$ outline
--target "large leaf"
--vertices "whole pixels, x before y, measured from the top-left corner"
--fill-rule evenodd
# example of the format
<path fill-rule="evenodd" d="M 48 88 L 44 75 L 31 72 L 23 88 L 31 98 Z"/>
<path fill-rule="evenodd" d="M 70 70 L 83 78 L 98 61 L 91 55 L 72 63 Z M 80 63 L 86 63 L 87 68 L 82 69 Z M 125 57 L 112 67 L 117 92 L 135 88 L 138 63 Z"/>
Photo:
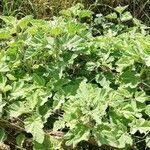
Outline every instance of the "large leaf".
<path fill-rule="evenodd" d="M 44 139 L 45 132 L 44 134 L 43 128 L 44 126 L 42 121 L 40 117 L 41 116 L 32 116 L 30 117 L 26 119 L 25 119 L 24 123 L 25 125 L 25 129 L 27 132 L 32 134 L 33 135 L 33 139 L 37 142 L 39 143 L 43 143 Z"/>
<path fill-rule="evenodd" d="M 20 97 L 25 97 L 25 92 L 24 85 L 24 81 L 19 81 L 17 82 L 13 82 L 12 86 L 11 95 L 13 99 L 16 99 Z"/>
<path fill-rule="evenodd" d="M 131 133 L 133 134 L 137 132 L 138 131 L 141 133 L 147 133 L 145 132 L 150 131 L 150 121 L 146 120 L 142 118 L 141 119 L 133 121 L 130 126 L 131 126 Z"/>
<path fill-rule="evenodd" d="M 71 146 L 69 145 L 73 145 L 74 148 L 79 142 L 83 141 L 87 141 L 89 139 L 90 135 L 90 130 L 84 126 L 80 124 L 77 124 L 76 127 L 65 135 L 65 138 L 68 139 L 66 143 L 66 145 Z"/>
<path fill-rule="evenodd" d="M 128 71 L 125 71 L 121 74 L 120 79 L 121 82 L 125 87 L 129 87 L 128 86 L 132 88 L 134 88 L 140 83 L 140 79 L 138 74 L 134 71 L 130 70 L 126 70 Z"/>
<path fill-rule="evenodd" d="M 52 145 L 51 140 L 49 136 L 45 136 L 44 139 L 43 143 L 39 143 L 35 141 L 34 144 L 34 145 L 33 149 L 36 150 L 42 150 L 40 149 L 45 150 L 53 148 L 53 143 Z"/>
<path fill-rule="evenodd" d="M 31 111 L 30 107 L 25 104 L 25 101 L 20 102 L 22 101 L 17 101 L 15 102 L 9 106 L 10 117 L 17 117 L 23 114 L 30 113 Z"/>

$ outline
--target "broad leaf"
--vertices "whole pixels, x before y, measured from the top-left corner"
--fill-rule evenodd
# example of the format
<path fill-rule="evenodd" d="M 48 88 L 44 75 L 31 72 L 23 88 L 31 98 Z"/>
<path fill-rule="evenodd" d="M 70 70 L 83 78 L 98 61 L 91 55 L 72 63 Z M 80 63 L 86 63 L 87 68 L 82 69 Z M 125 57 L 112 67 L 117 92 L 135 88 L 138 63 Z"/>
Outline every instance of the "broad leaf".
<path fill-rule="evenodd" d="M 25 130 L 29 133 L 32 133 L 33 137 L 34 140 L 39 143 L 43 143 L 44 139 L 45 132 L 44 134 L 43 128 L 43 126 L 44 128 L 43 123 L 40 117 L 40 116 L 32 116 L 28 118 L 27 119 L 26 118 L 24 122 L 25 126 Z"/>

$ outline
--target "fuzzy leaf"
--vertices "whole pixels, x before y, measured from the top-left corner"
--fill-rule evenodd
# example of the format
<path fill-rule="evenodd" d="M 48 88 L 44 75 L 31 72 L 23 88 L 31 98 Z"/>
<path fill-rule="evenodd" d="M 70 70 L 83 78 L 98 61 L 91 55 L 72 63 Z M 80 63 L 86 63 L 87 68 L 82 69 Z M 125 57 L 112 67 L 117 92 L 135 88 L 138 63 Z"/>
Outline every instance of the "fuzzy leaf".
<path fill-rule="evenodd" d="M 26 119 L 25 118 L 24 124 L 25 122 L 25 129 L 27 132 L 32 134 L 33 135 L 33 139 L 37 142 L 39 143 L 43 143 L 44 139 L 44 134 L 45 134 L 43 130 L 43 123 L 40 117 L 38 116 L 33 116 L 31 117 L 30 117 Z"/>

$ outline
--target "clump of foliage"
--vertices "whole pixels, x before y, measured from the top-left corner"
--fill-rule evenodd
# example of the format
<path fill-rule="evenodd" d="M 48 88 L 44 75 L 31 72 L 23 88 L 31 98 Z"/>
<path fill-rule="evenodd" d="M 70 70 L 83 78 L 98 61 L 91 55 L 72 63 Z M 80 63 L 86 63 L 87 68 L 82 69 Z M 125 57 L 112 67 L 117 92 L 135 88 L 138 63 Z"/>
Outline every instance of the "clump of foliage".
<path fill-rule="evenodd" d="M 13 149 L 20 148 L 40 150 L 55 149 L 92 149 L 91 147 L 110 149 L 138 149 L 139 145 L 143 149 L 150 147 L 150 138 L 149 134 L 150 128 L 150 107 L 149 103 L 150 99 L 150 79 L 149 75 L 150 71 L 150 36 L 147 31 L 148 27 L 144 26 L 140 21 L 132 17 L 130 13 L 125 11 L 126 7 L 119 7 L 115 8 L 115 12 L 105 16 L 101 14 L 96 15 L 92 12 L 86 9 L 80 4 L 61 12 L 59 17 L 54 17 L 49 21 L 34 19 L 30 16 L 26 16 L 20 20 L 10 16 L 0 16 L 3 22 L 3 26 L 0 30 L 1 49 L 0 54 L 0 131 L 0 139 L 2 144 L 10 145 Z"/>

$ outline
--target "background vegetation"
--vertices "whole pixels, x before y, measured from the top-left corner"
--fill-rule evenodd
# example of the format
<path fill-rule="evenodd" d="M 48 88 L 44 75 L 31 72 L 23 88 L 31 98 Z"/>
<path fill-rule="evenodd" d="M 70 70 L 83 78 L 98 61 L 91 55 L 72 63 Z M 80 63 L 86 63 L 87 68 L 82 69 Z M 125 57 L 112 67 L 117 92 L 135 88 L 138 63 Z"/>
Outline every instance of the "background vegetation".
<path fill-rule="evenodd" d="M 110 9 L 113 8 L 119 5 L 129 5 L 128 10 L 137 18 L 142 20 L 147 24 L 149 24 L 150 22 L 150 0 L 2 0 L 1 3 L 0 13 L 4 15 L 15 15 L 19 17 L 20 17 L 31 14 L 34 15 L 35 18 L 49 18 L 53 16 L 53 15 L 57 15 L 60 10 L 68 8 L 79 2 L 82 3 L 89 9 L 89 6 L 93 5 L 90 8 L 98 13 L 108 13 L 112 10 Z"/>

